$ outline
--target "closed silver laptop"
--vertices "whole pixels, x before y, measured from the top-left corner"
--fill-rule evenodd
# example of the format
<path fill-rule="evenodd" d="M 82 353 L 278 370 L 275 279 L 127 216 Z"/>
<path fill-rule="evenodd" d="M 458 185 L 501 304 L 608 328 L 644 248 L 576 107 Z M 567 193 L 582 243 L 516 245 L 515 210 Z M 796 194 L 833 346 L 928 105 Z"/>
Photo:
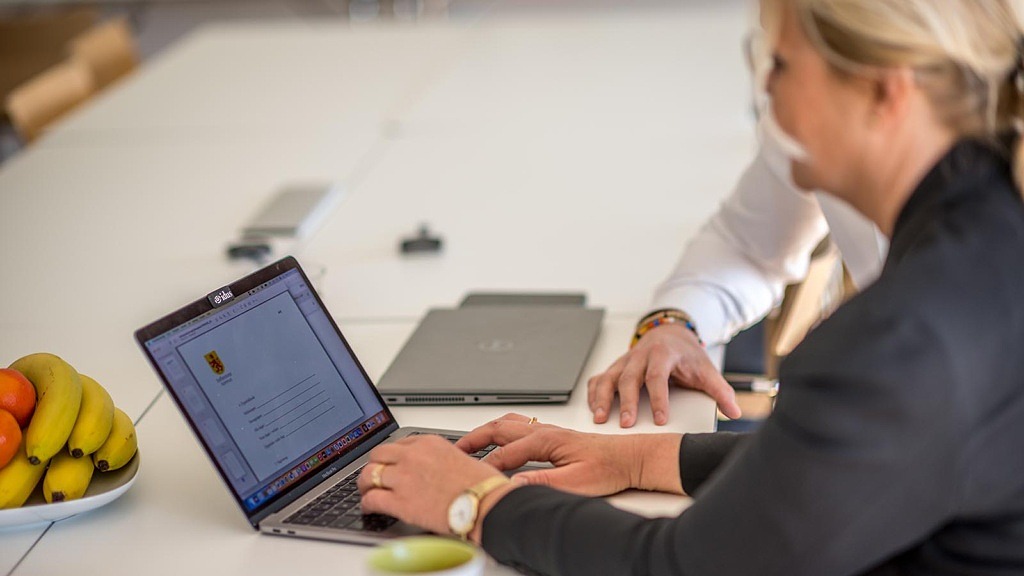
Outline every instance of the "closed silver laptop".
<path fill-rule="evenodd" d="M 430 310 L 379 382 L 378 389 L 388 404 L 516 404 L 564 402 L 568 400 L 579 379 L 600 330 L 604 311 L 575 306 L 529 305 L 495 305 Z"/>

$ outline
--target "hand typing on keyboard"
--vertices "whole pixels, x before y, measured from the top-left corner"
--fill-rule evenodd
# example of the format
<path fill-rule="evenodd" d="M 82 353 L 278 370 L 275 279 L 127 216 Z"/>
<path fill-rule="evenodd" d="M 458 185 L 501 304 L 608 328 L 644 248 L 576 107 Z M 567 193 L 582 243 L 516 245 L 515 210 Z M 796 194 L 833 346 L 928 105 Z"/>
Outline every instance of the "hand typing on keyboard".
<path fill-rule="evenodd" d="M 449 533 L 447 516 L 449 504 L 461 493 L 490 477 L 501 475 L 500 471 L 483 460 L 475 459 L 455 446 L 452 442 L 440 436 L 424 434 L 406 437 L 395 442 L 379 446 L 370 452 L 370 462 L 365 465 L 358 478 L 358 486 L 361 493 L 363 511 L 390 515 L 437 533 Z M 484 512 L 514 486 L 509 484 L 490 493 L 481 503 L 481 513 L 477 524 L 479 528 Z M 479 530 L 471 536 L 478 537 Z"/>
<path fill-rule="evenodd" d="M 363 512 L 361 504 L 361 493 L 357 486 L 357 480 L 362 468 L 360 468 L 331 487 L 318 497 L 287 518 L 284 523 L 305 526 L 341 528 L 374 532 L 384 531 L 398 521 L 393 517 L 381 514 L 367 514 Z M 492 444 L 475 451 L 470 456 L 477 459 L 483 458 L 497 446 Z M 450 443 L 454 443 L 460 438 L 456 436 L 444 436 Z"/>
<path fill-rule="evenodd" d="M 503 471 L 515 470 L 531 462 L 549 462 L 555 467 L 521 472 L 512 477 L 516 483 L 547 485 L 566 491 L 589 496 L 599 496 L 617 493 L 629 488 L 681 493 L 682 488 L 679 482 L 678 459 L 644 458 L 646 451 L 674 445 L 676 455 L 682 437 L 678 434 L 638 435 L 614 435 L 582 433 L 547 424 L 531 423 L 527 417 L 517 414 L 508 414 L 468 433 L 457 442 L 458 447 L 468 452 L 490 445 L 499 445 L 484 461 Z"/>
<path fill-rule="evenodd" d="M 358 477 L 359 469 L 335 485 L 285 520 L 286 524 L 322 527 L 344 528 L 356 530 L 382 531 L 397 522 L 395 518 L 378 514 L 364 514 L 361 505 L 361 495 L 356 484 Z"/>

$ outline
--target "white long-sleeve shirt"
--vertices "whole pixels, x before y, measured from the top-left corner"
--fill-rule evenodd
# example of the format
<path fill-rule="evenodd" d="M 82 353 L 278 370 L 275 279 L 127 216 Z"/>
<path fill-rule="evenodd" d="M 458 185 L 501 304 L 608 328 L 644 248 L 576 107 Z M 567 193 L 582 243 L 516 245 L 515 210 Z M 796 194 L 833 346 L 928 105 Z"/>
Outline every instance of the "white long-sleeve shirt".
<path fill-rule="evenodd" d="M 794 187 L 789 176 L 790 164 L 779 144 L 762 132 L 760 153 L 743 174 L 734 191 L 688 244 L 672 273 L 657 289 L 653 298 L 652 309 L 673 308 L 684 310 L 693 317 L 703 339 L 709 343 L 724 343 L 738 332 L 760 320 L 780 302 L 787 285 L 801 280 L 806 276 L 812 251 L 829 232 L 839 250 L 854 282 L 860 288 L 866 287 L 878 277 L 888 249 L 888 241 L 875 225 L 844 202 L 822 193 L 806 193 Z"/>

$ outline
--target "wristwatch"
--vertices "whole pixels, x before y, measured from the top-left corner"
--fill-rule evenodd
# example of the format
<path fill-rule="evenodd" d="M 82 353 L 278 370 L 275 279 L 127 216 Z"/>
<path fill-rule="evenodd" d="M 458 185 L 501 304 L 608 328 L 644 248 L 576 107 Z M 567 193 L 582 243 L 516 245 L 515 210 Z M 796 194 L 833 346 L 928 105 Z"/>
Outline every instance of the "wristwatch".
<path fill-rule="evenodd" d="M 503 475 L 496 475 L 485 480 L 459 494 L 450 504 L 448 510 L 448 520 L 449 528 L 453 534 L 465 540 L 475 527 L 477 522 L 481 500 L 492 491 L 510 482 L 508 478 Z"/>

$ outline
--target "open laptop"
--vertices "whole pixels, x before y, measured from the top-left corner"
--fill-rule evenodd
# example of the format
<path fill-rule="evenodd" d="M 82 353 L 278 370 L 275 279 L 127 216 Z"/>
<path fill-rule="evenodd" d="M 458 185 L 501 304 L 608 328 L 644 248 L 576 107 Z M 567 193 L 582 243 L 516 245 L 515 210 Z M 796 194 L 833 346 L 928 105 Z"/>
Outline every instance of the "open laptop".
<path fill-rule="evenodd" d="M 424 318 L 379 382 L 378 389 L 388 404 L 515 404 L 564 402 L 568 400 L 579 379 L 601 328 L 604 311 L 576 305 L 558 305 L 526 303 L 499 303 L 488 305 L 473 305 L 452 309 L 432 309 Z"/>
<path fill-rule="evenodd" d="M 136 331 L 136 339 L 252 526 L 265 533 L 370 544 L 389 538 L 424 532 L 387 516 L 362 514 L 355 480 L 372 447 L 414 434 L 435 433 L 456 440 L 462 432 L 419 428 L 400 428 L 296 260 L 289 257 L 270 265 Z M 490 446 L 473 455 L 482 458 Z"/>

